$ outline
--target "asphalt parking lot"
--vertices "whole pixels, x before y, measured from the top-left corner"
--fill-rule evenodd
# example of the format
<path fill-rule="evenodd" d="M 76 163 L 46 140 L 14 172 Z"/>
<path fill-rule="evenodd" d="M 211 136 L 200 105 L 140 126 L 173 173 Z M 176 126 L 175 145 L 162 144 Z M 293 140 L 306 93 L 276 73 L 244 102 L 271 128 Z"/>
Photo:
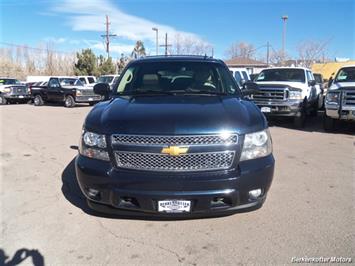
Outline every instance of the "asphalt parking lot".
<path fill-rule="evenodd" d="M 266 202 L 260 210 L 216 218 L 172 221 L 168 220 L 141 220 L 96 215 L 89 211 L 76 183 L 73 160 L 77 152 L 69 147 L 77 145 L 83 121 L 91 107 L 83 106 L 69 109 L 59 106 L 36 107 L 24 104 L 1 106 L 0 155 L 1 170 L 0 188 L 1 228 L 0 261 L 15 258 L 16 254 L 24 253 L 16 259 L 30 264 L 31 260 L 51 265 L 81 265 L 123 264 L 127 265 L 154 264 L 174 265 L 253 264 L 290 264 L 293 257 L 351 257 L 355 260 L 355 125 L 346 125 L 335 133 L 324 133 L 320 117 L 310 119 L 304 130 L 294 129 L 289 122 L 273 122 L 271 127 L 276 165 L 274 180 Z"/>

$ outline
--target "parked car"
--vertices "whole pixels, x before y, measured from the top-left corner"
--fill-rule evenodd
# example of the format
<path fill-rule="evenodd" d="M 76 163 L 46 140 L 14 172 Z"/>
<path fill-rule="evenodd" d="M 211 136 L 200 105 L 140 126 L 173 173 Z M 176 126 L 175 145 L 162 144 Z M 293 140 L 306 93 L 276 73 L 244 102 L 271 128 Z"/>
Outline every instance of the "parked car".
<path fill-rule="evenodd" d="M 73 107 L 77 103 L 88 103 L 91 105 L 93 105 L 101 100 L 101 96 L 94 93 L 93 89 L 85 86 L 83 84 L 79 79 L 71 77 L 51 77 L 48 82 L 47 86 L 32 86 L 32 94 L 34 105 L 37 106 L 43 105 L 45 102 L 60 103 L 64 103 L 64 107 Z"/>
<path fill-rule="evenodd" d="M 26 85 L 22 84 L 21 82 L 16 79 L 12 78 L 1 78 L 0 76 L 0 105 L 3 105 L 9 103 L 29 102 L 31 99 L 29 91 Z"/>
<path fill-rule="evenodd" d="M 78 78 L 85 86 L 92 87 L 96 84 L 96 77 L 94 76 L 78 76 Z"/>
<path fill-rule="evenodd" d="M 241 209 L 257 208 L 263 204 L 272 181 L 274 169 L 274 162 L 271 137 L 265 117 L 253 103 L 245 98 L 223 61 L 203 56 L 166 56 L 138 59 L 130 62 L 124 71 L 120 80 L 115 86 L 109 100 L 97 104 L 86 117 L 79 146 L 79 153 L 75 160 L 76 174 L 81 190 L 88 200 L 89 206 L 95 210 L 110 213 L 152 215 L 184 215 L 188 216 L 231 213 Z M 107 98 L 112 91 L 107 83 L 98 83 L 94 88 L 95 92 Z M 258 85 L 248 82 L 244 86 L 244 92 L 251 91 Z"/>
<path fill-rule="evenodd" d="M 110 85 L 111 89 L 112 89 L 114 84 L 119 80 L 117 79 L 121 76 L 119 75 L 103 75 L 98 78 L 97 83 L 106 83 Z"/>
<path fill-rule="evenodd" d="M 335 122 L 338 120 L 355 121 L 355 65 L 353 66 L 348 66 L 340 68 L 332 82 L 330 86 L 326 95 L 325 102 L 324 127 L 326 131 L 334 130 Z"/>
<path fill-rule="evenodd" d="M 258 105 L 263 113 L 267 116 L 283 116 L 292 117 L 296 127 L 303 127 L 307 115 L 316 115 L 320 104 L 321 91 L 317 86 L 312 71 L 306 68 L 290 67 L 281 67 L 277 68 L 268 68 L 261 71 L 256 80 L 256 82 L 259 86 L 259 91 L 251 95 L 251 99 Z"/>
<path fill-rule="evenodd" d="M 242 87 L 241 86 L 246 82 L 251 80 L 250 79 L 248 72 L 246 68 L 239 68 L 229 67 L 229 69 L 233 76 L 237 82 L 238 86 Z"/>

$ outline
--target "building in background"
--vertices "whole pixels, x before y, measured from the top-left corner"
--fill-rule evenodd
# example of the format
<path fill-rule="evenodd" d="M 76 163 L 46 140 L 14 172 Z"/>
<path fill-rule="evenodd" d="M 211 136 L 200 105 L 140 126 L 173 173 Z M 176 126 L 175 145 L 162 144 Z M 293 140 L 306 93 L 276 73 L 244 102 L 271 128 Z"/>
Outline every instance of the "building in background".
<path fill-rule="evenodd" d="M 245 68 L 247 69 L 249 74 L 256 74 L 260 73 L 263 69 L 268 67 L 269 66 L 265 63 L 264 62 L 248 58 L 238 57 L 237 57 L 227 60 L 224 61 L 228 67 L 233 68 Z"/>

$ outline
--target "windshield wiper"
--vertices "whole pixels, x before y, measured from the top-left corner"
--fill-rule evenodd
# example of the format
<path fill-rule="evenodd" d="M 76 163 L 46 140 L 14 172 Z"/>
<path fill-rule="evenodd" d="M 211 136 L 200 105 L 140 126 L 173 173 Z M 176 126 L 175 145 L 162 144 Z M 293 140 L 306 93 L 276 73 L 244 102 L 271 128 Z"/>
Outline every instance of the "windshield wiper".
<path fill-rule="evenodd" d="M 181 90 L 176 90 L 170 91 L 171 93 L 178 94 L 194 94 L 201 95 L 199 94 L 206 95 L 228 95 L 227 93 L 223 92 L 209 91 L 205 90 L 201 90 L 188 88 L 189 89 Z"/>
<path fill-rule="evenodd" d="M 174 95 L 174 93 L 172 93 L 169 91 L 165 91 L 147 90 L 141 91 L 133 90 L 133 91 L 125 93 L 118 93 L 119 96 L 140 96 L 159 95 Z"/>

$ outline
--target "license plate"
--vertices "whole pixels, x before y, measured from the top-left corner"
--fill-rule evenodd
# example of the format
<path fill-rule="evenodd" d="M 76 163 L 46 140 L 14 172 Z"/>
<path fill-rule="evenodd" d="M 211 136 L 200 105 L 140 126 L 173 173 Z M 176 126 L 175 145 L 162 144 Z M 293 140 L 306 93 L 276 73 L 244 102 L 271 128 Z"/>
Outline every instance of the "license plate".
<path fill-rule="evenodd" d="M 93 98 L 90 98 L 87 100 L 92 101 L 93 101 Z"/>
<path fill-rule="evenodd" d="M 190 212 L 191 206 L 191 201 L 181 200 L 164 200 L 162 201 L 158 201 L 158 211 L 160 212 L 175 213 Z"/>
<path fill-rule="evenodd" d="M 270 113 L 271 112 L 271 108 L 269 107 L 261 107 L 261 112 Z"/>
<path fill-rule="evenodd" d="M 24 98 L 24 96 L 22 95 L 20 95 L 19 98 Z"/>

